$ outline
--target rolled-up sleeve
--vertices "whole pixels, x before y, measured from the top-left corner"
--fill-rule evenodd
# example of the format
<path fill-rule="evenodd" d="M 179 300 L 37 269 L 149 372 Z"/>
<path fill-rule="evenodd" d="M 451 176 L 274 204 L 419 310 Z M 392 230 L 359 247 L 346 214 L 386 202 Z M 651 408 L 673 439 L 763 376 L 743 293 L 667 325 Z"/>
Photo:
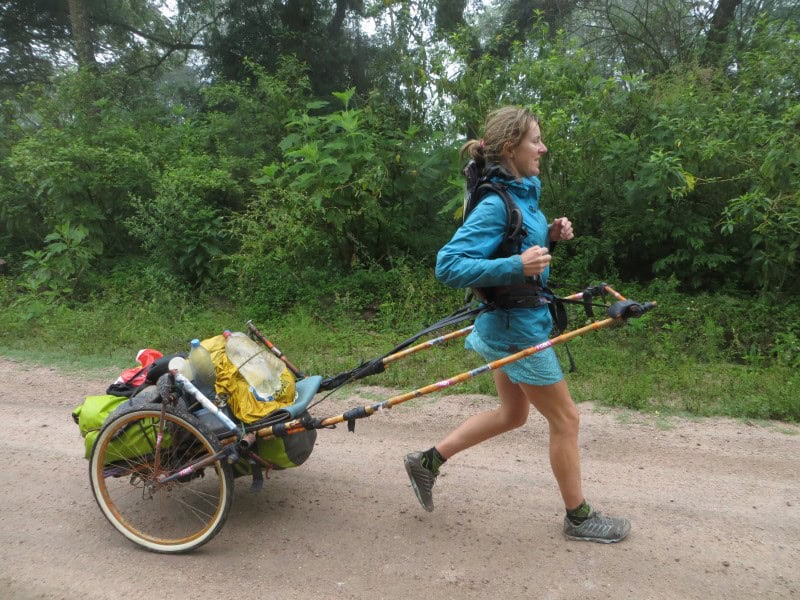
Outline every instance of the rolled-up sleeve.
<path fill-rule="evenodd" d="M 524 281 L 522 261 L 519 255 L 501 258 L 490 258 L 501 244 L 506 228 L 506 210 L 502 199 L 496 195 L 489 195 L 481 201 L 450 240 L 438 253 L 435 272 L 436 278 L 445 285 L 456 288 L 477 287 L 486 287 L 519 283 Z"/>

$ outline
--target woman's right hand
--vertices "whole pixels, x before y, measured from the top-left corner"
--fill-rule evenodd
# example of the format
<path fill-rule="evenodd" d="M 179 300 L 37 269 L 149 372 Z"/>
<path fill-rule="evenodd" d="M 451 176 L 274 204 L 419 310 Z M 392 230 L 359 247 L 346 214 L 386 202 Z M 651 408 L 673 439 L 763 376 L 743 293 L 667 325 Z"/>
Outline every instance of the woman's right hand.
<path fill-rule="evenodd" d="M 532 246 L 524 251 L 520 256 L 522 260 L 524 276 L 537 276 L 542 274 L 551 261 L 551 256 L 547 247 Z"/>

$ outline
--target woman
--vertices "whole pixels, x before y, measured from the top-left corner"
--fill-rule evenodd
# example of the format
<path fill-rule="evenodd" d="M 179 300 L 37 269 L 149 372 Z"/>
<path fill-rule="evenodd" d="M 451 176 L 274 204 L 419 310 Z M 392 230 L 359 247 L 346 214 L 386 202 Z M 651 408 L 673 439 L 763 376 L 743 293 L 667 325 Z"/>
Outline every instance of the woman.
<path fill-rule="evenodd" d="M 536 277 L 546 286 L 551 258 L 549 244 L 574 238 L 572 223 L 563 216 L 549 224 L 538 207 L 541 184 L 538 178 L 541 157 L 548 151 L 542 140 L 538 118 L 523 108 L 504 107 L 488 116 L 483 139 L 466 142 L 461 155 L 469 155 L 482 168 L 497 164 L 505 169 L 507 188 L 523 213 L 523 223 L 527 231 L 519 254 L 496 258 L 496 252 L 505 234 L 507 225 L 505 204 L 498 194 L 489 194 L 475 208 L 452 238 L 437 254 L 436 278 L 452 288 L 481 287 L 495 292 L 511 285 L 518 292 Z M 578 443 L 579 414 L 565 381 L 554 350 L 550 348 L 492 372 L 500 401 L 497 408 L 472 416 L 429 450 L 407 454 L 405 466 L 418 499 L 426 510 L 433 511 L 432 489 L 441 465 L 457 453 L 495 436 L 521 426 L 527 421 L 531 404 L 548 420 L 550 462 L 565 505 L 564 533 L 567 538 L 608 543 L 622 541 L 630 531 L 629 521 L 600 514 L 587 503 L 582 492 Z M 553 326 L 548 307 L 540 305 L 527 308 L 499 308 L 482 314 L 476 319 L 474 331 L 466 338 L 466 346 L 491 361 L 547 340 Z"/>

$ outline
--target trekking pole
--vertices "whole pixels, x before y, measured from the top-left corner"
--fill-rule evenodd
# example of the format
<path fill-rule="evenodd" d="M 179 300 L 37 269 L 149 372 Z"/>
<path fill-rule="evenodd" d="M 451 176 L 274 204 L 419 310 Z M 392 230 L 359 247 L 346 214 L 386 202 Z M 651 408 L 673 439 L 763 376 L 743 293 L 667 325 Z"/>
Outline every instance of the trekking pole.
<path fill-rule="evenodd" d="M 465 381 L 483 373 L 496 369 L 588 333 L 624 322 L 628 318 L 639 317 L 656 306 L 656 302 L 648 302 L 641 304 L 628 300 L 624 300 L 611 305 L 607 310 L 609 317 L 547 340 L 539 344 L 463 373 L 371 405 L 358 407 L 339 415 L 322 419 L 299 418 L 258 430 L 257 435 L 267 440 L 277 437 L 283 437 L 312 429 L 329 427 L 347 421 L 349 430 L 353 430 L 356 419 L 367 417 L 379 411 L 446 388 Z"/>
<path fill-rule="evenodd" d="M 607 292 L 614 296 L 617 300 L 625 302 L 626 298 L 606 283 L 601 283 L 598 287 L 602 288 Z M 584 294 L 583 292 L 575 295 L 577 299 L 583 298 Z"/>
<path fill-rule="evenodd" d="M 474 324 L 465 328 L 432 339 L 407 349 L 385 357 L 381 362 L 385 365 L 410 355 L 450 340 L 462 337 L 468 334 L 474 329 Z"/>
<path fill-rule="evenodd" d="M 465 318 L 488 310 L 492 310 L 491 306 L 484 306 L 465 312 L 461 311 L 433 325 L 404 342 L 386 354 L 370 361 L 364 362 L 356 368 L 325 379 L 319 389 L 328 390 L 334 390 L 350 382 L 383 372 L 388 364 L 400 359 L 450 340 L 466 336 L 474 329 L 474 325 L 446 334 L 411 347 L 409 345 L 424 335 L 461 321 Z M 591 299 L 593 295 L 611 293 L 621 301 L 626 299 L 605 284 L 602 284 L 563 298 L 557 298 L 558 301 L 579 303 L 582 299 L 585 307 L 592 306 Z M 587 310 L 587 316 L 591 316 Z M 453 316 L 457 317 L 454 321 Z"/>
<path fill-rule="evenodd" d="M 251 319 L 247 323 L 248 330 L 253 334 L 277 357 L 286 364 L 286 365 L 297 378 L 301 379 L 306 376 L 287 359 L 283 353 L 267 339 L 253 323 Z"/>
<path fill-rule="evenodd" d="M 399 352 L 387 356 L 382 359 L 382 364 L 385 365 L 418 352 L 451 340 L 466 336 L 474 329 L 474 324 L 467 327 L 427 341 Z M 581 300 L 585 293 L 581 292 L 562 298 L 565 300 Z M 625 298 L 616 293 L 609 286 L 604 286 L 607 290 L 621 300 L 625 300 Z"/>

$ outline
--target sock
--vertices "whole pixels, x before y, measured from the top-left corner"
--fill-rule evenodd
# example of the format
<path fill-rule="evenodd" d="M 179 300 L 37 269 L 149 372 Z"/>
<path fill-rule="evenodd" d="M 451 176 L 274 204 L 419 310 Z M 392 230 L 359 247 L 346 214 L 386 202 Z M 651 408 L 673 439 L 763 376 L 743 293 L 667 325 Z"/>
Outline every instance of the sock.
<path fill-rule="evenodd" d="M 428 450 L 423 452 L 422 459 L 422 465 L 433 473 L 437 474 L 440 466 L 446 462 L 446 459 L 442 456 L 434 446 Z"/>
<path fill-rule="evenodd" d="M 585 521 L 593 512 L 591 506 L 584 500 L 579 506 L 574 509 L 566 511 L 567 517 L 573 525 L 579 525 Z"/>

